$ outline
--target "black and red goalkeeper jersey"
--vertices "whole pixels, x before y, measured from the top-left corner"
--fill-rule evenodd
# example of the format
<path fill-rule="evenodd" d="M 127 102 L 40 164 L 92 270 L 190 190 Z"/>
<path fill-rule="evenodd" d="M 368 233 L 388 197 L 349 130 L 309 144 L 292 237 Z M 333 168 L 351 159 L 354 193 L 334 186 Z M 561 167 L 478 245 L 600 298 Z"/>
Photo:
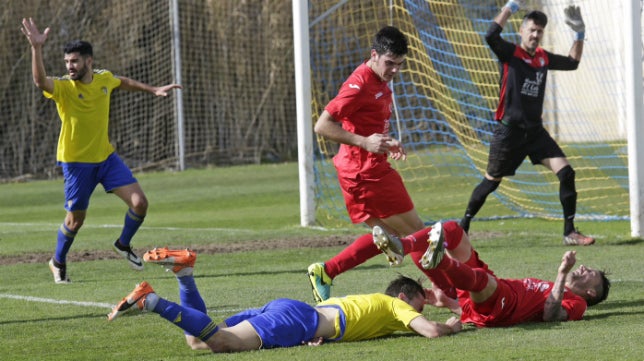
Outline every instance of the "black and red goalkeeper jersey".
<path fill-rule="evenodd" d="M 538 46 L 533 57 L 519 46 L 503 39 L 500 35 L 503 29 L 499 24 L 493 22 L 486 35 L 486 41 L 498 58 L 500 63 L 500 97 L 498 107 L 495 116 L 495 120 L 502 121 L 505 125 L 527 128 L 542 126 L 542 115 L 547 74 L 549 69 L 556 70 L 575 70 L 580 62 L 570 57 L 550 53 Z"/>

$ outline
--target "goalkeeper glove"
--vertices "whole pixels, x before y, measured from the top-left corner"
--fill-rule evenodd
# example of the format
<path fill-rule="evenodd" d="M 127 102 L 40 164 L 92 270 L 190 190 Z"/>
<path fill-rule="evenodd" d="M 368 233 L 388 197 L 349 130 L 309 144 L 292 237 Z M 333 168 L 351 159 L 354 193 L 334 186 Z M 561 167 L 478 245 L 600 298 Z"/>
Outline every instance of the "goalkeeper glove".
<path fill-rule="evenodd" d="M 580 8 L 577 6 L 571 5 L 564 9 L 565 17 L 565 22 L 572 30 L 576 32 L 575 40 L 584 40 L 585 36 L 585 25 L 581 13 Z"/>
<path fill-rule="evenodd" d="M 525 2 L 525 0 L 508 0 L 508 1 L 504 7 L 505 7 L 509 8 L 512 14 L 516 13 L 520 8 L 524 6 Z"/>

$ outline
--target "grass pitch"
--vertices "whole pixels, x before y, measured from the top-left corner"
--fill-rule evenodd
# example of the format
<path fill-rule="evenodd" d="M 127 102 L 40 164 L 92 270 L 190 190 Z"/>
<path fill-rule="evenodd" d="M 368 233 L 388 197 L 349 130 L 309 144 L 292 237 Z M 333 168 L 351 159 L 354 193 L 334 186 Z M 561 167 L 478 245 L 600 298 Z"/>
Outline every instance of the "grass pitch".
<path fill-rule="evenodd" d="M 141 272 L 131 271 L 123 260 L 110 256 L 110 246 L 119 233 L 125 209 L 120 200 L 97 189 L 91 203 L 87 219 L 72 248 L 68 272 L 74 283 L 56 286 L 44 261 L 54 251 L 56 230 L 65 215 L 62 206 L 62 181 L 40 181 L 27 183 L 0 185 L 0 344 L 3 360 L 208 360 L 373 360 L 394 359 L 417 360 L 616 360 L 641 360 L 644 353 L 644 277 L 642 273 L 643 241 L 630 239 L 629 222 L 578 222 L 583 232 L 598 237 L 596 246 L 578 248 L 578 262 L 610 271 L 613 284 L 608 301 L 588 309 L 584 321 L 560 323 L 538 323 L 498 329 L 476 329 L 468 327 L 458 335 L 431 340 L 407 333 L 377 340 L 221 355 L 191 351 L 185 344 L 182 331 L 154 314 L 123 316 L 110 323 L 105 318 L 110 309 L 139 282 L 146 279 L 162 297 L 178 302 L 177 284 L 172 274 L 150 264 Z M 206 252 L 198 255 L 195 276 L 212 318 L 218 321 L 242 309 L 259 306 L 274 298 L 287 297 L 313 302 L 305 272 L 309 263 L 326 260 L 344 247 L 270 247 L 285 240 L 294 244 L 311 238 L 336 237 L 352 238 L 369 230 L 359 226 L 329 229 L 299 227 L 297 164 L 285 164 L 194 170 L 178 173 L 137 174 L 150 202 L 148 217 L 132 244 L 140 252 L 155 246 L 189 247 L 211 249 L 216 246 L 239 246 L 243 251 L 226 253 Z M 471 238 L 480 255 L 502 277 L 531 276 L 553 280 L 565 247 L 561 243 L 561 222 L 532 219 L 508 219 L 500 221 L 473 222 Z M 400 268 L 389 268 L 383 257 L 378 257 L 335 278 L 333 295 L 382 291 L 387 283 L 401 273 L 415 278 L 422 275 L 407 259 Z M 444 321 L 451 315 L 445 310 L 426 307 L 425 313 L 430 319 Z M 264 244 L 266 249 L 253 249 L 252 245 Z M 457 218 L 456 212 L 444 218 Z"/>

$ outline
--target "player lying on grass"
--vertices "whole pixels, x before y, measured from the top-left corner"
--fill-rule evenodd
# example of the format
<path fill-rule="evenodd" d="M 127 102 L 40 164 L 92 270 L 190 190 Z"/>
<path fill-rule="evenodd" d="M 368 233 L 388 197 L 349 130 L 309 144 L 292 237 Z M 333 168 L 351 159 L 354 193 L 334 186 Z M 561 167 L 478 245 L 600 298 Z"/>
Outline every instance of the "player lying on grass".
<path fill-rule="evenodd" d="M 194 349 L 209 349 L 213 352 L 233 352 L 295 346 L 303 344 L 318 345 L 326 341 L 351 341 L 371 339 L 391 334 L 397 331 L 413 331 L 425 337 L 433 338 L 461 331 L 461 324 L 456 317 L 451 317 L 445 324 L 428 320 L 421 314 L 425 301 L 425 293 L 421 285 L 412 279 L 401 276 L 390 283 L 385 294 L 378 293 L 332 298 L 314 307 L 300 301 L 289 299 L 276 299 L 259 308 L 245 310 L 216 325 L 208 315 L 205 304 L 197 288 L 193 275 L 196 253 L 188 250 L 171 250 L 163 248 L 147 252 L 144 256 L 144 261 L 162 265 L 173 271 L 178 281 L 181 304 L 174 303 L 158 296 L 147 282 L 142 282 L 112 310 L 107 319 L 112 320 L 121 314 L 133 309 L 152 311 L 184 330 L 187 343 Z"/>
<path fill-rule="evenodd" d="M 428 303 L 446 306 L 461 314 L 461 322 L 474 324 L 479 327 L 509 326 L 528 322 L 581 320 L 588 306 L 597 304 L 605 300 L 610 289 L 610 283 L 604 272 L 581 265 L 575 270 L 571 271 L 576 262 L 576 251 L 568 251 L 564 253 L 554 282 L 533 278 L 514 279 L 498 278 L 479 257 L 478 253 L 474 250 L 467 234 L 456 222 L 438 223 L 428 230 L 420 231 L 406 238 L 398 239 L 385 233 L 384 237 L 400 243 L 405 252 L 418 252 L 425 249 L 419 264 L 424 268 L 442 272 L 457 290 L 458 301 L 447 298 L 439 291 L 435 290 L 427 295 Z M 429 242 L 418 242 L 422 239 Z"/>

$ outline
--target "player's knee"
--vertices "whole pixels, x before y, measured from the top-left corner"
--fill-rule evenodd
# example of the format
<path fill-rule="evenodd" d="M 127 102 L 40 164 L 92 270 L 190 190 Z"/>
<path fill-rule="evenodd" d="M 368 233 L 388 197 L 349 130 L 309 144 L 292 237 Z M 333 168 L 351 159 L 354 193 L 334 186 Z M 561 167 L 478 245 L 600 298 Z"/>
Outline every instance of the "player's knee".
<path fill-rule="evenodd" d="M 81 228 L 84 223 L 85 216 L 74 216 L 74 214 L 70 212 L 66 217 L 64 223 L 66 228 L 73 232 L 77 232 Z"/>
<path fill-rule="evenodd" d="M 476 189 L 475 187 L 474 194 L 477 196 L 484 199 L 486 197 L 497 189 L 501 182 L 502 181 L 492 180 L 485 178 L 484 177 L 482 181 Z"/>
<path fill-rule="evenodd" d="M 148 201 L 146 197 L 144 196 L 140 196 L 142 197 L 134 197 L 132 201 L 132 208 L 135 213 L 140 216 L 145 216 L 147 213 L 148 205 Z"/>
<path fill-rule="evenodd" d="M 573 168 L 569 165 L 568 165 L 563 168 L 556 174 L 561 184 L 574 184 L 575 180 L 575 172 Z"/>
<path fill-rule="evenodd" d="M 562 169 L 556 174 L 560 181 L 560 198 L 562 202 L 571 199 L 576 199 L 577 194 L 576 190 L 575 181 L 575 172 L 571 166 L 568 165 Z"/>

